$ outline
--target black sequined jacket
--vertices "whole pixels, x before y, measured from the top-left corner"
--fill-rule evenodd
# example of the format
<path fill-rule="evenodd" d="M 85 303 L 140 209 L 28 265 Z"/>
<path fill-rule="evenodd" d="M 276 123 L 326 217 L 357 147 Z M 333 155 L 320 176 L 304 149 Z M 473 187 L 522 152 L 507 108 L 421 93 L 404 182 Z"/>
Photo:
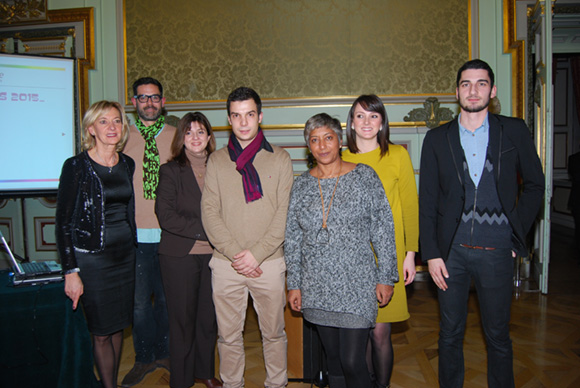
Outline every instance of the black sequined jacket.
<path fill-rule="evenodd" d="M 86 151 L 66 160 L 62 169 L 58 191 L 55 225 L 56 229 L 56 242 L 62 266 L 64 272 L 77 268 L 75 252 L 97 253 L 103 251 L 105 244 L 104 238 L 105 230 L 105 200 L 102 183 L 92 166 Z M 129 222 L 134 236 L 136 236 L 134 193 L 127 208 Z M 119 153 L 119 163 L 123 163 L 132 178 L 135 170 L 135 162 L 127 155 Z"/>

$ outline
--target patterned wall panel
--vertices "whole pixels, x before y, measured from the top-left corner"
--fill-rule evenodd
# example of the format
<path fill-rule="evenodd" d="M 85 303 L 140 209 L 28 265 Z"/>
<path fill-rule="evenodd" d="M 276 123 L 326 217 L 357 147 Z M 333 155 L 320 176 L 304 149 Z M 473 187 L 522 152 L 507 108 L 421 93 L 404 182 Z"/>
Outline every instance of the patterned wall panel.
<path fill-rule="evenodd" d="M 150 0 L 125 0 L 126 60 L 126 82 L 129 88 L 133 81 L 141 76 L 150 75 L 160 79 L 164 85 L 168 102 L 223 100 L 233 88 L 244 84 L 253 86 L 263 98 L 287 98 L 356 95 L 372 92 L 381 95 L 450 93 L 454 91 L 454 73 L 469 56 L 468 27 L 468 0 L 410 0 L 404 1 L 354 0 L 175 0 L 163 3 Z"/>

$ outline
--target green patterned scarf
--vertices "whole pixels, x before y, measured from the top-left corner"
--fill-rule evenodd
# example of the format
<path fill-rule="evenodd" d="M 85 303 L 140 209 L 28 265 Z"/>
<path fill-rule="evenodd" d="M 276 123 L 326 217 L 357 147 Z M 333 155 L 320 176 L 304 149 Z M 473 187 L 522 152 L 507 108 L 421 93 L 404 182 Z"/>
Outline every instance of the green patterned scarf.
<path fill-rule="evenodd" d="M 145 145 L 143 163 L 143 190 L 145 199 L 155 199 L 157 186 L 158 185 L 160 161 L 159 153 L 155 139 L 164 126 L 165 118 L 162 114 L 154 124 L 148 127 L 145 126 L 138 116 L 135 124 L 145 141 Z"/>

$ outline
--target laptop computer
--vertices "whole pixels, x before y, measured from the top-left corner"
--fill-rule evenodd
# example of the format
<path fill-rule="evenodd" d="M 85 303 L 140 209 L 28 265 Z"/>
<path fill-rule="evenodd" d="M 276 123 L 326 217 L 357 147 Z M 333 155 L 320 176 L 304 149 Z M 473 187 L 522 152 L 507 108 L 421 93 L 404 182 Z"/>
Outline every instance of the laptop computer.
<path fill-rule="evenodd" d="M 32 262 L 26 263 L 19 263 L 16 259 L 0 230 L 0 238 L 4 247 L 10 258 L 14 272 L 12 277 L 14 286 L 29 285 L 36 285 L 63 281 L 62 268 L 60 264 L 55 261 Z"/>

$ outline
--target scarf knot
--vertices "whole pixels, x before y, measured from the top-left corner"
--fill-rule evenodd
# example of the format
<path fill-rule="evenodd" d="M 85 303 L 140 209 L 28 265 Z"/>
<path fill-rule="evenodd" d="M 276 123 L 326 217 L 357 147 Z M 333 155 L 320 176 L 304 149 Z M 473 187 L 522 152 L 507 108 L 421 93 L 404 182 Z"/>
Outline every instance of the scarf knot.
<path fill-rule="evenodd" d="M 267 141 L 260 127 L 256 136 L 246 148 L 242 148 L 238 140 L 233 133 L 229 136 L 228 149 L 231 160 L 236 163 L 236 170 L 242 175 L 242 179 L 246 204 L 259 199 L 263 196 L 263 192 L 259 175 L 253 164 L 254 157 L 261 149 L 265 149 L 266 151 L 273 152 L 271 145 Z"/>

